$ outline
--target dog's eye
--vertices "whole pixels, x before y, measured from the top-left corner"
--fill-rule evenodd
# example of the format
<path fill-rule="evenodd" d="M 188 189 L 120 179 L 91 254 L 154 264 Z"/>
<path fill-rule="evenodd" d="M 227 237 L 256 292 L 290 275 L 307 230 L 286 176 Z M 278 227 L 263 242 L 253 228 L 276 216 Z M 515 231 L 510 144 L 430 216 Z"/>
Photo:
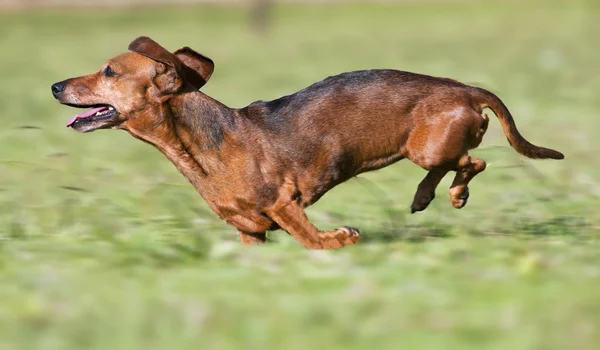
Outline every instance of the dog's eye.
<path fill-rule="evenodd" d="M 103 75 L 107 77 L 114 77 L 116 73 L 114 71 L 110 66 L 107 66 L 103 71 Z"/>

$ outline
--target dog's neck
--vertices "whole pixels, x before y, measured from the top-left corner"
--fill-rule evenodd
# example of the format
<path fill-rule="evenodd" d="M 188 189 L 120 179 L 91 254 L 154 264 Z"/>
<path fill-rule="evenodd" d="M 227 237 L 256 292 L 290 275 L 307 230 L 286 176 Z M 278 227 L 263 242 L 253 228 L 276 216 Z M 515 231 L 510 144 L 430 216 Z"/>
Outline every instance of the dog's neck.
<path fill-rule="evenodd" d="M 137 128 L 132 125 L 126 128 L 130 134 L 154 146 L 165 155 L 192 184 L 203 197 L 207 189 L 205 185 L 207 176 L 216 175 L 226 168 L 220 150 L 227 142 L 236 126 L 236 111 L 198 91 L 194 91 L 176 95 L 167 102 L 154 108 L 149 114 L 158 114 L 162 116 L 161 121 L 150 128 Z"/>
<path fill-rule="evenodd" d="M 199 147 L 203 150 L 218 150 L 224 141 L 226 134 L 235 128 L 236 118 L 235 111 L 216 100 L 196 90 L 176 95 L 169 100 L 168 105 L 171 113 L 171 117 L 178 131 L 182 133 L 181 137 L 184 143 L 189 142 Z M 191 138 L 186 141 L 186 137 Z"/>

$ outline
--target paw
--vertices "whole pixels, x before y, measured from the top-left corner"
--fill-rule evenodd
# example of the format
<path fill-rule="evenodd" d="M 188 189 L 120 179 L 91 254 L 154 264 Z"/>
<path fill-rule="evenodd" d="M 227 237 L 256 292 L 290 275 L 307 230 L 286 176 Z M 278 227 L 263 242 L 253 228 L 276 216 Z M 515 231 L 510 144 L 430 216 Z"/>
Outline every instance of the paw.
<path fill-rule="evenodd" d="M 353 244 L 357 243 L 360 237 L 360 233 L 358 229 L 352 227 L 346 226 L 342 226 L 344 227 L 339 228 L 336 230 L 338 234 L 338 238 L 343 245 L 346 245 Z"/>
<path fill-rule="evenodd" d="M 413 214 L 417 212 L 425 210 L 435 197 L 435 192 L 425 195 L 416 195 L 411 206 L 411 214 Z"/>
<path fill-rule="evenodd" d="M 467 203 L 469 196 L 469 190 L 467 186 L 462 193 L 456 194 L 454 194 L 452 190 L 450 191 L 451 195 L 451 201 L 454 208 L 459 209 L 463 208 Z"/>
<path fill-rule="evenodd" d="M 343 227 L 339 228 L 332 231 L 324 232 L 320 233 L 319 241 L 315 242 L 309 242 L 309 244 L 305 244 L 305 247 L 309 249 L 323 249 L 327 250 L 334 249 L 339 249 L 345 246 L 357 243 L 360 237 L 359 230 L 348 226 Z"/>

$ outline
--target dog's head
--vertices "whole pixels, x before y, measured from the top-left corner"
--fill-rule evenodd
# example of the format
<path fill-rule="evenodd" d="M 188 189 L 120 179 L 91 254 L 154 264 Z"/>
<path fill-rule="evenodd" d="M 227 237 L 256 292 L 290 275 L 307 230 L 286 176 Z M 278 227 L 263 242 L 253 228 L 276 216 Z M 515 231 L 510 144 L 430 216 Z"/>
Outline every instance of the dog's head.
<path fill-rule="evenodd" d="M 148 37 L 138 37 L 128 46 L 131 52 L 125 53 L 108 60 L 99 71 L 89 75 L 69 79 L 53 84 L 51 88 L 54 96 L 60 103 L 74 107 L 88 109 L 84 112 L 76 115 L 66 125 L 80 132 L 87 132 L 103 128 L 120 128 L 124 123 L 145 117 L 156 117 L 153 109 L 161 105 L 178 93 L 200 89 L 210 79 L 215 66 L 211 59 L 187 47 L 182 48 L 172 53 Z"/>

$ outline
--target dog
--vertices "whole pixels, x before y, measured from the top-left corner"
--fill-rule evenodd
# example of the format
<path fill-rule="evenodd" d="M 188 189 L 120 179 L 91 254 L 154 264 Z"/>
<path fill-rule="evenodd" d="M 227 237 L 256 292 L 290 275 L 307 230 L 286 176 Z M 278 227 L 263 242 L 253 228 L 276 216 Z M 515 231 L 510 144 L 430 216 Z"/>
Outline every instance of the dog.
<path fill-rule="evenodd" d="M 486 168 L 485 160 L 469 156 L 468 151 L 480 145 L 490 120 L 482 110 L 489 107 L 498 118 L 509 143 L 518 153 L 533 159 L 563 159 L 564 155 L 558 151 L 533 145 L 520 134 L 508 109 L 498 97 L 489 91 L 450 79 L 388 69 L 376 69 L 348 72 L 329 77 L 293 94 L 270 101 L 256 101 L 243 108 L 230 108 L 199 91 L 213 75 L 214 61 L 186 46 L 171 53 L 147 36 L 141 36 L 132 41 L 127 52 L 112 58 L 95 73 L 58 82 L 51 86 L 53 96 L 62 104 L 87 110 L 73 117 L 66 125 L 80 132 L 89 132 L 99 129 L 123 129 L 134 137 L 152 145 L 165 155 L 196 189 L 218 216 L 237 229 L 242 244 L 265 244 L 267 231 L 283 229 L 308 249 L 337 249 L 359 241 L 359 230 L 346 226 L 328 231 L 319 231 L 307 218 L 303 209 L 319 200 L 330 189 L 361 173 L 382 168 L 405 158 L 429 172 L 418 186 L 411 208 L 412 213 L 424 210 L 434 198 L 436 188 L 444 176 L 452 170 L 456 173 L 449 191 L 452 206 L 459 209 L 465 206 L 469 197 L 468 183 Z"/>

